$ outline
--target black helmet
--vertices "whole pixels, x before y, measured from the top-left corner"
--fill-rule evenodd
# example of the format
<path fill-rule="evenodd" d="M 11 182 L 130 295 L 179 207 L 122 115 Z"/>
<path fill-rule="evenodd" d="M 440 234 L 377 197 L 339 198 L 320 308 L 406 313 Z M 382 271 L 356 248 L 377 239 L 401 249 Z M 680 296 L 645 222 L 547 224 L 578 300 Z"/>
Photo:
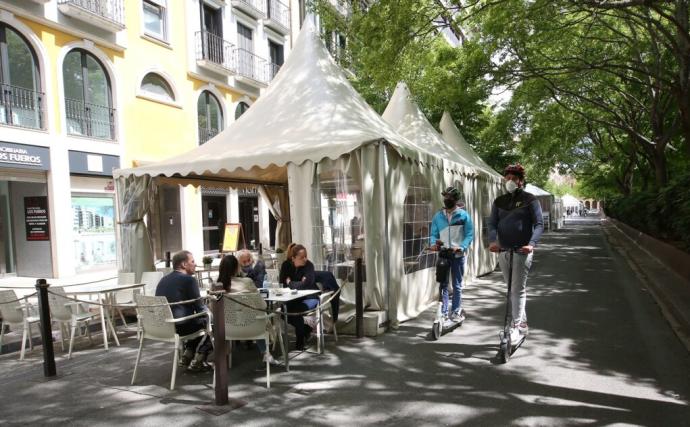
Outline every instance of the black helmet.
<path fill-rule="evenodd" d="M 446 188 L 441 194 L 445 197 L 454 199 L 456 202 L 460 200 L 461 196 L 461 195 L 460 191 L 456 188 L 451 186 L 451 187 Z"/>

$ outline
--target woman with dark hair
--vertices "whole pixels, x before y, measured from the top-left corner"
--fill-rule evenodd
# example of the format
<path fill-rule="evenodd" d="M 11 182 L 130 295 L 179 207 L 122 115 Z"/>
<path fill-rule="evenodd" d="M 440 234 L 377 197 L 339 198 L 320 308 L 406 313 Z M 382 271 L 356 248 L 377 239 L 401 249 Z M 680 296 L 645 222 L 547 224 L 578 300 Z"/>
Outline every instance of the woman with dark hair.
<path fill-rule="evenodd" d="M 256 292 L 257 289 L 252 280 L 246 277 L 242 277 L 240 274 L 239 260 L 233 255 L 225 255 L 221 261 L 219 267 L 218 283 L 222 284 L 224 290 L 229 293 L 244 292 Z"/>
<path fill-rule="evenodd" d="M 318 290 L 315 280 L 314 266 L 307 258 L 307 253 L 306 249 L 303 245 L 292 243 L 287 247 L 287 258 L 281 266 L 279 277 L 279 282 L 291 289 L 304 290 Z M 288 323 L 294 326 L 297 340 L 296 347 L 299 350 L 304 350 L 305 343 L 312 331 L 311 327 L 305 324 L 303 315 L 295 315 L 293 316 L 288 316 Z M 287 304 L 287 308 L 288 312 L 302 312 L 316 308 L 319 303 L 319 299 L 318 295 L 310 295 L 301 300 L 292 302 Z"/>

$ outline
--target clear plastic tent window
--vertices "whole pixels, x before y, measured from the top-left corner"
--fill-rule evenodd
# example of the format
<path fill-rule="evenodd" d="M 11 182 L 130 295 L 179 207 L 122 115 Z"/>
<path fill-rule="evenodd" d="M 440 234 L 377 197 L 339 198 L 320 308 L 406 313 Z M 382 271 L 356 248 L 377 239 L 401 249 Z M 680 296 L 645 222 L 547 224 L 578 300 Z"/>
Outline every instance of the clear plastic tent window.
<path fill-rule="evenodd" d="M 431 221 L 433 213 L 431 190 L 427 180 L 420 174 L 415 174 L 412 178 L 404 202 L 403 233 L 403 263 L 406 275 L 435 265 L 435 254 L 424 251 L 428 245 Z"/>

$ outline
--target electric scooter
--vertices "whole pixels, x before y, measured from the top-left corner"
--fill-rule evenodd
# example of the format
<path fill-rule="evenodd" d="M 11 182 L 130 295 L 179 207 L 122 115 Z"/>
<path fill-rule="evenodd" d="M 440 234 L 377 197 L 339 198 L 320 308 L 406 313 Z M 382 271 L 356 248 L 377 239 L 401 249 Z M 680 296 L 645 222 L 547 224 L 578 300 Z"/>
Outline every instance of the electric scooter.
<path fill-rule="evenodd" d="M 443 242 L 437 241 L 441 248 L 438 251 L 438 257 L 436 267 L 436 281 L 440 284 L 445 282 L 447 287 L 450 283 L 451 263 L 455 255 L 456 249 L 443 246 Z M 443 304 L 442 294 L 439 291 L 439 299 L 436 312 L 431 331 L 431 336 L 433 340 L 437 340 L 445 333 L 449 332 L 462 325 L 464 318 L 459 321 L 453 321 L 449 319 L 444 319 L 442 310 Z"/>
<path fill-rule="evenodd" d="M 507 285 L 506 304 L 504 327 L 503 331 L 499 332 L 499 336 L 500 342 L 497 357 L 502 364 L 507 363 L 514 352 L 524 343 L 526 336 L 520 335 L 517 342 L 512 342 L 511 335 L 511 328 L 513 325 L 511 295 L 512 280 L 513 264 L 513 256 L 516 249 L 512 248 L 509 251 L 509 264 Z M 503 253 L 505 250 L 501 250 Z"/>

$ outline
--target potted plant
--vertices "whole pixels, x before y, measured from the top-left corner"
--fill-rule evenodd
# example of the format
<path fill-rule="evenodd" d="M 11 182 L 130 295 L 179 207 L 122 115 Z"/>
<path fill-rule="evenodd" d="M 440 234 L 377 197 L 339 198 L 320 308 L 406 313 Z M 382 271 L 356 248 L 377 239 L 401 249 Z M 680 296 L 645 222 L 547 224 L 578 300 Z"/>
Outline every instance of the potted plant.
<path fill-rule="evenodd" d="M 202 261 L 205 269 L 210 269 L 213 261 L 213 257 L 207 255 L 202 258 Z"/>

